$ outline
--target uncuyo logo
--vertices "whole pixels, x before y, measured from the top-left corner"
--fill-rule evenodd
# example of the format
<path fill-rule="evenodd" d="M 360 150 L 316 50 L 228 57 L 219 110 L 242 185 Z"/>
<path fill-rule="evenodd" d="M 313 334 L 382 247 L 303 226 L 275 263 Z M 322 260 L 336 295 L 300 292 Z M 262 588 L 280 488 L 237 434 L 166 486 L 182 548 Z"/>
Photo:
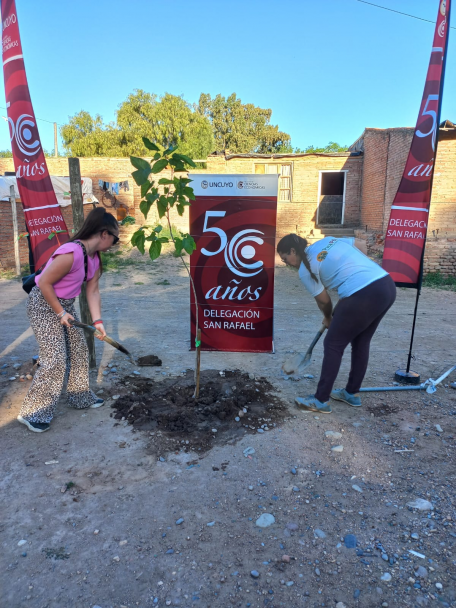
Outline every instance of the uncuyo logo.
<path fill-rule="evenodd" d="M 243 181 L 239 181 L 237 184 L 238 189 L 243 189 L 244 185 L 244 182 Z"/>
<path fill-rule="evenodd" d="M 3 22 L 2 24 L 2 28 L 3 30 L 5 29 L 10 25 L 16 23 L 16 15 L 14 14 L 12 14 L 6 18 Z"/>
<path fill-rule="evenodd" d="M 203 189 L 207 189 L 209 184 L 208 185 L 208 181 L 204 180 L 203 181 L 202 179 L 201 186 Z"/>
<path fill-rule="evenodd" d="M 248 263 L 243 260 L 251 260 L 256 254 L 255 247 L 245 243 L 252 242 L 261 245 L 264 243 L 263 239 L 257 236 L 252 236 L 252 232 L 263 236 L 264 233 L 253 229 L 248 229 L 238 232 L 225 247 L 224 255 L 226 263 L 229 269 L 235 274 L 242 277 L 252 277 L 260 273 L 263 269 L 263 261 L 257 261 L 252 263 Z"/>
<path fill-rule="evenodd" d="M 11 133 L 10 140 L 15 139 L 17 145 L 20 151 L 27 156 L 34 156 L 40 149 L 40 142 L 38 138 L 34 140 L 33 130 L 36 126 L 32 116 L 28 114 L 22 114 L 17 120 L 15 125 L 12 118 L 7 118 L 10 125 Z"/>

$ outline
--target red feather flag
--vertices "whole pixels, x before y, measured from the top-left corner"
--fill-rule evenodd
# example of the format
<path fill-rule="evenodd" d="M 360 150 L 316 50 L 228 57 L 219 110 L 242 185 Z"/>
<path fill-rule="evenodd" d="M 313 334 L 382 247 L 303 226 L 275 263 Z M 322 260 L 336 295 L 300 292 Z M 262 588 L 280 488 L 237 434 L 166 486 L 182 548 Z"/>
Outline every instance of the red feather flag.
<path fill-rule="evenodd" d="M 447 51 L 451 0 L 440 0 L 430 62 L 418 119 L 404 172 L 392 206 L 387 231 L 383 259 L 383 268 L 388 271 L 398 286 L 419 288 L 421 283 L 422 262 L 428 223 L 435 159 L 437 150 L 439 122 L 444 80 L 445 62 Z"/>
<path fill-rule="evenodd" d="M 22 203 L 31 244 L 36 270 L 43 266 L 58 246 L 69 240 L 68 231 L 53 189 L 38 131 L 26 76 L 17 16 L 15 0 L 1 0 L 1 10 L 3 41 L 3 63 L 6 103 L 14 163 L 19 193 Z"/>

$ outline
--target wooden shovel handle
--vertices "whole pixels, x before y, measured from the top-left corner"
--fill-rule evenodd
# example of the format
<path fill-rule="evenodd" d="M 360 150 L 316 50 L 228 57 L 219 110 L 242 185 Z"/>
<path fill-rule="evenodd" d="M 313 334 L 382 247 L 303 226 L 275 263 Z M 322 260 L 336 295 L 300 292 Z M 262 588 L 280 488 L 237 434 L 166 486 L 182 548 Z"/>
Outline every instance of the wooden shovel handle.
<path fill-rule="evenodd" d="M 306 353 L 307 354 L 312 353 L 313 349 L 323 334 L 326 329 L 326 327 L 323 323 L 322 325 L 309 347 Z"/>

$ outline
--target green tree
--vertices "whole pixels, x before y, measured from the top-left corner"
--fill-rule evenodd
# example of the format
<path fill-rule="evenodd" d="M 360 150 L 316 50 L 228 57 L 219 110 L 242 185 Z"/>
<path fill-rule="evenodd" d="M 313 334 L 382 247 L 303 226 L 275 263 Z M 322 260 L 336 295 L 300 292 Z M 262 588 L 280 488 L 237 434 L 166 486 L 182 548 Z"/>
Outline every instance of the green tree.
<path fill-rule="evenodd" d="M 60 128 L 60 132 L 63 142 L 64 149 L 69 155 L 81 157 L 100 156 L 121 156 L 128 155 L 120 153 L 121 147 L 121 132 L 112 124 L 105 125 L 100 114 L 93 117 L 86 111 L 82 111 L 69 118 L 69 123 Z"/>
<path fill-rule="evenodd" d="M 171 239 L 174 246 L 173 256 L 180 258 L 188 274 L 195 299 L 196 325 L 196 337 L 195 341 L 196 353 L 195 378 L 195 398 L 199 397 L 201 331 L 199 327 L 199 319 L 196 289 L 188 266 L 183 257 L 186 253 L 190 255 L 197 249 L 193 238 L 190 234 L 179 232 L 178 236 L 173 230 L 170 218 L 170 209 L 175 208 L 180 217 L 195 198 L 193 190 L 190 186 L 191 179 L 182 175 L 177 175 L 188 171 L 187 166 L 195 167 L 194 161 L 186 155 L 176 152 L 176 147 L 172 145 L 164 151 L 160 151 L 157 145 L 144 137 L 142 142 L 149 152 L 148 156 L 153 153 L 152 160 L 131 156 L 130 161 L 136 170 L 131 175 L 141 190 L 141 198 L 140 209 L 146 220 L 151 208 L 156 205 L 160 220 L 165 217 L 167 222 Z M 162 244 L 169 243 L 169 238 L 162 235 L 163 226 L 159 223 L 155 227 L 150 225 L 143 225 L 132 235 L 131 242 L 143 255 L 148 248 L 151 260 L 159 259 L 162 249 Z M 170 169 L 170 177 L 161 177 L 157 182 L 152 178 L 162 173 L 166 169 Z"/>
<path fill-rule="evenodd" d="M 214 148 L 212 130 L 209 120 L 193 109 L 182 97 L 166 94 L 158 100 L 156 95 L 137 89 L 118 107 L 116 123 L 104 124 L 102 118 L 98 115 L 94 118 L 88 113 L 83 111 L 70 118 L 69 123 L 60 129 L 65 149 L 74 156 L 116 156 L 120 157 L 134 155 L 143 156 L 149 153 L 143 142 L 143 137 L 164 149 L 174 146 L 179 146 L 179 150 L 184 154 L 204 159 Z"/>
<path fill-rule="evenodd" d="M 278 126 L 270 124 L 272 110 L 257 107 L 252 104 L 244 104 L 234 93 L 226 98 L 219 94 L 212 98 L 210 94 L 202 93 L 199 99 L 197 110 L 200 114 L 210 120 L 213 130 L 216 150 L 229 150 L 236 153 L 276 153 L 284 147 L 290 146 L 290 136 L 279 130 Z"/>
<path fill-rule="evenodd" d="M 335 142 L 330 141 L 325 147 L 316 148 L 312 145 L 304 149 L 295 148 L 294 153 L 301 154 L 305 153 L 309 154 L 313 153 L 318 154 L 324 153 L 329 154 L 342 153 L 348 151 L 348 146 L 342 146 Z"/>

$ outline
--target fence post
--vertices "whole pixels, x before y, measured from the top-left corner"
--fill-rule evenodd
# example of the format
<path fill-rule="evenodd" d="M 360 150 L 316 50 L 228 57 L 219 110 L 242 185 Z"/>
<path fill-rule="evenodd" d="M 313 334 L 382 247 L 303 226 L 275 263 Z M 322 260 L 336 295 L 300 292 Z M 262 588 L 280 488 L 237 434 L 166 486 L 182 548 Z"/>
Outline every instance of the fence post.
<path fill-rule="evenodd" d="M 21 272 L 20 255 L 19 251 L 18 232 L 17 211 L 14 185 L 10 185 L 10 200 L 12 208 L 13 231 L 14 247 L 16 274 L 18 276 L 20 276 Z"/>
<path fill-rule="evenodd" d="M 70 185 L 74 232 L 77 232 L 82 226 L 84 222 L 83 199 L 81 183 L 80 164 L 78 158 L 69 158 L 69 167 Z M 86 291 L 86 284 L 83 283 L 79 300 L 81 319 L 83 323 L 91 325 L 92 321 L 88 305 Z M 96 368 L 96 360 L 94 334 L 87 332 L 85 336 L 87 342 L 89 353 L 89 365 L 90 369 Z"/>

